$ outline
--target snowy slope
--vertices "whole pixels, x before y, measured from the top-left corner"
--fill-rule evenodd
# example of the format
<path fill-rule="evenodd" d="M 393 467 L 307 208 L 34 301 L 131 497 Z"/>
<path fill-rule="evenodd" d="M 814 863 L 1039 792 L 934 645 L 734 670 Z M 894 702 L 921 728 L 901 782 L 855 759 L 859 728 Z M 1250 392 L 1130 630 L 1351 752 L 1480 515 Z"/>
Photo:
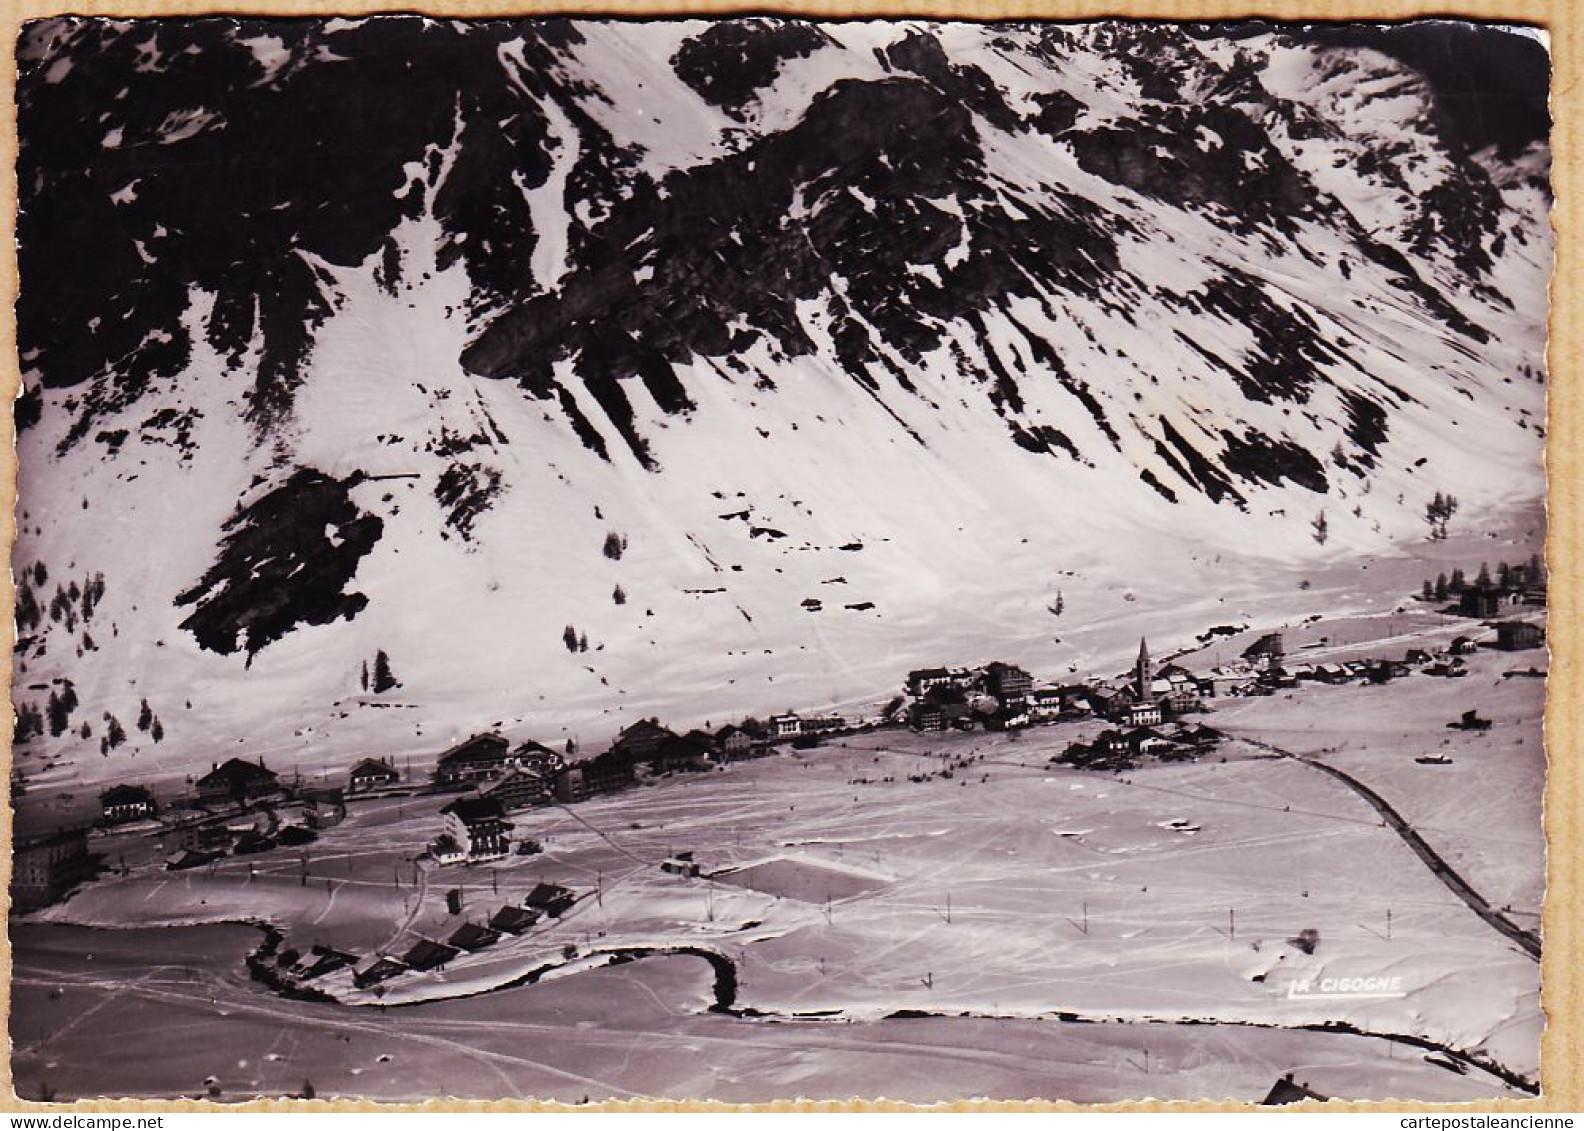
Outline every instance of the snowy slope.
<path fill-rule="evenodd" d="M 1125 25 L 435 23 L 403 18 L 321 25 L 209 20 L 159 27 L 64 20 L 33 25 L 22 52 L 22 488 L 14 566 L 26 585 L 15 698 L 35 710 L 73 686 L 69 730 L 28 740 L 21 764 L 35 780 L 185 773 L 234 752 L 291 765 L 341 765 L 366 752 L 424 753 L 483 725 L 596 745 L 635 717 L 658 713 L 684 723 L 884 697 L 910 666 L 1005 656 L 1049 672 L 1112 662 L 1121 637 L 1209 624 L 1323 563 L 1423 539 L 1423 507 L 1437 489 L 1460 498 L 1459 526 L 1476 528 L 1543 492 L 1543 347 L 1550 251 L 1543 137 L 1472 146 L 1432 81 L 1392 52 L 1273 32 L 1220 37 Z M 362 674 L 382 650 L 402 686 L 374 695 Z M 134 725 L 146 700 L 163 738 Z"/>

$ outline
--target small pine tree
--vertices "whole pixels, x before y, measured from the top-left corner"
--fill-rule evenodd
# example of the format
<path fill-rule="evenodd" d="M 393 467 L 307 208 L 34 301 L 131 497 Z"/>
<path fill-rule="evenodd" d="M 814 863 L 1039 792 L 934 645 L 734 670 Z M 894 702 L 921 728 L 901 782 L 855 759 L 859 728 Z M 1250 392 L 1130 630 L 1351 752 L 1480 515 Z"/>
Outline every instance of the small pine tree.
<path fill-rule="evenodd" d="M 1454 594 L 1462 594 L 1467 588 L 1467 584 L 1464 572 L 1460 567 L 1455 567 L 1452 573 L 1449 583 L 1449 593 Z"/>
<path fill-rule="evenodd" d="M 33 570 L 34 579 L 36 584 L 40 586 L 47 584 L 49 574 L 46 565 L 41 559 L 35 563 Z"/>
<path fill-rule="evenodd" d="M 569 652 L 576 652 L 578 643 L 578 635 L 577 631 L 573 625 L 569 624 L 564 627 L 562 639 L 565 647 Z"/>
<path fill-rule="evenodd" d="M 367 661 L 365 660 L 361 664 L 360 682 L 360 686 L 363 691 L 367 692 L 369 688 L 369 670 Z"/>
<path fill-rule="evenodd" d="M 578 650 L 581 652 L 587 652 L 589 646 L 588 639 L 585 633 L 579 635 L 578 644 Z"/>
<path fill-rule="evenodd" d="M 1327 542 L 1329 535 L 1328 521 L 1324 510 L 1321 510 L 1311 522 L 1312 536 L 1318 545 L 1323 545 Z"/>
<path fill-rule="evenodd" d="M 105 741 L 110 749 L 115 749 L 126 741 L 126 734 L 123 726 L 115 716 L 106 712 L 103 717 L 106 725 Z"/>
<path fill-rule="evenodd" d="M 614 604 L 620 606 L 626 604 L 627 596 L 625 591 L 619 583 L 613 589 L 612 597 Z"/>
<path fill-rule="evenodd" d="M 1450 591 L 1449 582 L 1446 574 L 1442 572 L 1437 577 L 1434 590 L 1434 596 L 1436 600 L 1447 600 Z"/>
<path fill-rule="evenodd" d="M 1422 595 L 1422 599 L 1429 601 L 1434 599 L 1434 586 L 1432 581 L 1428 578 L 1423 581 Z"/>
<path fill-rule="evenodd" d="M 614 531 L 610 531 L 606 536 L 603 547 L 603 552 L 606 557 L 613 560 L 620 560 L 626 548 L 627 543 L 625 537 Z"/>
<path fill-rule="evenodd" d="M 1496 578 L 1497 586 L 1504 591 L 1512 588 L 1514 577 L 1514 570 L 1504 561 L 1498 564 Z"/>
<path fill-rule="evenodd" d="M 162 724 L 156 716 L 151 723 L 149 732 L 151 737 L 155 743 L 161 742 L 165 734 Z"/>
<path fill-rule="evenodd" d="M 1546 566 L 1540 555 L 1536 553 L 1531 555 L 1528 566 L 1527 581 L 1531 584 L 1537 584 L 1543 582 L 1546 578 Z"/>
<path fill-rule="evenodd" d="M 28 583 L 25 576 L 18 590 L 16 619 L 20 629 L 30 630 L 38 625 L 42 614 L 32 587 Z"/>
<path fill-rule="evenodd" d="M 80 736 L 83 740 L 87 740 L 91 739 L 92 735 L 91 725 L 85 720 L 79 732 Z"/>
<path fill-rule="evenodd" d="M 1430 528 L 1430 540 L 1446 540 L 1448 523 L 1458 509 L 1458 502 L 1455 497 L 1437 490 L 1431 501 L 1427 504 L 1424 517 Z"/>
<path fill-rule="evenodd" d="M 381 650 L 376 653 L 371 686 L 373 691 L 377 694 L 399 687 L 400 683 L 393 675 L 388 657 L 385 651 Z"/>
<path fill-rule="evenodd" d="M 62 702 L 68 714 L 75 711 L 79 703 L 78 697 L 73 684 L 67 680 L 62 696 Z"/>
<path fill-rule="evenodd" d="M 50 735 L 54 737 L 59 737 L 65 732 L 69 724 L 69 711 L 63 700 L 53 689 L 49 695 L 47 707 Z"/>
<path fill-rule="evenodd" d="M 1492 588 L 1492 577 L 1487 563 L 1482 562 L 1475 583 L 1475 587 L 1481 591 L 1487 591 Z"/>
<path fill-rule="evenodd" d="M 144 732 L 148 731 L 153 720 L 153 715 L 151 707 L 146 698 L 141 700 L 139 713 L 136 725 L 140 731 Z"/>

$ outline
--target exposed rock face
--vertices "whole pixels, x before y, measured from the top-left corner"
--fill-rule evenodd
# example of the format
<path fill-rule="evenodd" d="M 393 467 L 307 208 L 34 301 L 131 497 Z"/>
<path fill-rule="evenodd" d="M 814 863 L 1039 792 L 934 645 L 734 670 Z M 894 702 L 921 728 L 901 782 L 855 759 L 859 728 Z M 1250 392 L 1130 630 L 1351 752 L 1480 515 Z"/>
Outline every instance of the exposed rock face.
<path fill-rule="evenodd" d="M 308 470 L 299 470 L 282 485 L 252 503 L 227 522 L 217 561 L 194 588 L 176 597 L 177 606 L 194 606 L 194 611 L 180 624 L 205 647 L 222 654 L 244 651 L 250 656 L 300 625 L 324 625 L 340 618 L 351 619 L 368 604 L 365 594 L 344 592 L 360 561 L 378 540 L 384 524 L 379 518 L 361 513 L 347 495 L 347 484 Z"/>
<path fill-rule="evenodd" d="M 923 23 L 446 21 L 393 17 L 358 21 L 56 19 L 29 25 L 19 49 L 22 500 L 17 562 L 108 577 L 89 647 L 63 619 L 38 618 L 19 642 L 19 662 L 90 697 L 132 694 L 113 674 L 150 641 L 164 649 L 149 682 L 267 681 L 290 668 L 292 703 L 333 703 L 362 657 L 388 649 L 412 696 L 466 699 L 454 673 L 487 654 L 501 683 L 589 713 L 679 671 L 677 688 L 735 684 L 745 657 L 808 650 L 808 672 L 845 671 L 853 690 L 987 588 L 984 634 L 1026 631 L 1018 601 L 1043 610 L 1054 562 L 1100 551 L 1133 528 L 1288 562 L 1315 552 L 1308 519 L 1330 505 L 1330 553 L 1411 537 L 1432 489 L 1456 491 L 1471 515 L 1535 493 L 1543 413 L 1544 280 L 1549 263 L 1545 52 L 1531 39 L 1453 24 L 1328 28 Z M 127 569 L 156 527 L 165 545 L 160 565 Z M 732 657 L 707 677 L 688 668 L 710 648 Z M 286 692 L 259 690 L 256 716 L 267 719 Z M 837 577 L 852 600 L 810 598 Z M 459 623 L 488 639 L 445 643 Z"/>

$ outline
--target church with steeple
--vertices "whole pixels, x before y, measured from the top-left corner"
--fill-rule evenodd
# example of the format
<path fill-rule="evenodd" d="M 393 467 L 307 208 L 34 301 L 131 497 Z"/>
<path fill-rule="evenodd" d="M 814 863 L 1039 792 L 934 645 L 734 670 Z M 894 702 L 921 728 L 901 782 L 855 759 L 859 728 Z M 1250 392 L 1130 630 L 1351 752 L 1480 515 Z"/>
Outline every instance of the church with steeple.
<path fill-rule="evenodd" d="M 1136 726 L 1146 726 L 1157 725 L 1164 721 L 1165 715 L 1164 708 L 1159 696 L 1152 691 L 1153 671 L 1146 640 L 1141 637 L 1139 651 L 1130 691 L 1132 702 L 1127 711 L 1128 721 Z"/>

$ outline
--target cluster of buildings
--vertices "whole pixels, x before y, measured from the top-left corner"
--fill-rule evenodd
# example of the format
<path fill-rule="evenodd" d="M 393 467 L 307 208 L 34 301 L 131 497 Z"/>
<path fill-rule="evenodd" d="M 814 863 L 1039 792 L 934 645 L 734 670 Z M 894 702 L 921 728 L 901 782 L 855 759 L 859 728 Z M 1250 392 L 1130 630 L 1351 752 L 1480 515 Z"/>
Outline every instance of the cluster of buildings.
<path fill-rule="evenodd" d="M 482 921 L 464 921 L 443 939 L 418 936 L 397 953 L 382 951 L 363 956 L 317 944 L 306 954 L 296 957 L 286 972 L 291 981 L 302 986 L 337 971 L 351 969 L 353 984 L 360 989 L 372 989 L 404 974 L 442 969 L 459 955 L 487 950 L 508 936 L 520 936 L 545 918 L 557 918 L 576 903 L 577 894 L 561 885 L 540 882 L 518 903 L 506 902 Z"/>
<path fill-rule="evenodd" d="M 846 727 L 846 721 L 834 716 L 806 718 L 790 714 L 773 717 L 768 724 L 727 725 L 712 733 L 697 728 L 679 735 L 653 718 L 639 720 L 621 731 L 609 749 L 594 757 L 575 762 L 533 740 L 514 747 L 504 737 L 493 733 L 476 735 L 440 755 L 434 771 L 434 787 L 470 791 L 443 808 L 444 830 L 428 851 L 440 863 L 477 862 L 505 857 L 512 850 L 510 812 L 558 803 L 568 804 L 635 785 L 642 777 L 673 773 L 706 771 L 719 764 L 765 752 L 773 743 L 818 737 Z"/>
<path fill-rule="evenodd" d="M 911 671 L 903 685 L 907 724 L 920 731 L 983 728 L 1001 730 L 1097 716 L 1135 727 L 1160 725 L 1169 719 L 1201 709 L 1204 699 L 1217 694 L 1217 677 L 1203 678 L 1175 663 L 1156 669 L 1151 664 L 1146 641 L 1141 640 L 1137 663 L 1131 677 L 1117 681 L 1097 681 L 1048 687 L 1036 686 L 1032 674 L 1015 665 L 997 661 L 978 668 L 933 668 Z M 1245 679 L 1220 672 L 1221 694 L 1229 694 L 1234 683 Z M 1253 672 L 1248 671 L 1245 682 L 1253 683 Z"/>
<path fill-rule="evenodd" d="M 1220 736 L 1210 727 L 1192 725 L 1185 718 L 1224 696 L 1270 694 L 1304 683 L 1383 683 L 1417 672 L 1454 679 L 1467 673 L 1463 657 L 1480 646 L 1515 652 L 1544 646 L 1545 629 L 1529 620 L 1510 617 L 1494 622 L 1492 636 L 1477 643 L 1462 635 L 1438 653 L 1412 648 L 1402 657 L 1312 663 L 1289 661 L 1280 633 L 1265 633 L 1248 646 L 1237 660 L 1201 675 L 1175 662 L 1155 667 L 1143 639 L 1132 672 L 1118 678 L 1044 687 L 1018 665 L 998 661 L 974 668 L 922 668 L 910 672 L 886 719 L 923 731 L 1018 728 L 1066 720 L 1103 719 L 1112 725 L 1089 742 L 1073 744 L 1061 757 L 1072 764 L 1101 767 L 1126 766 L 1142 756 L 1192 757 L 1213 746 Z M 707 770 L 721 763 L 763 755 L 779 744 L 816 745 L 824 736 L 851 731 L 853 725 L 839 716 L 784 713 L 767 719 L 678 734 L 651 717 L 627 726 L 603 754 L 575 762 L 535 740 L 515 745 L 494 732 L 475 735 L 438 756 L 429 789 L 463 794 L 442 808 L 443 832 L 428 848 L 440 864 L 500 859 L 512 851 L 512 812 L 558 803 L 570 803 L 633 786 L 644 776 Z M 181 816 L 167 814 L 161 830 L 169 869 L 195 867 L 225 856 L 305 843 L 346 817 L 348 798 L 413 791 L 392 760 L 368 757 L 350 768 L 344 787 L 303 788 L 300 782 L 286 782 L 262 760 L 228 759 L 197 779 Z M 98 870 L 84 829 L 68 829 L 16 845 L 13 898 L 18 910 L 32 909 L 54 901 Z M 1461 592 L 1459 610 L 1484 618 L 1510 606 L 1544 603 L 1544 586 L 1513 566 L 1504 585 L 1477 583 Z M 147 787 L 122 782 L 100 794 L 101 825 L 112 827 L 162 819 L 160 807 Z M 280 825 L 274 805 L 289 800 L 302 804 L 302 825 Z"/>

